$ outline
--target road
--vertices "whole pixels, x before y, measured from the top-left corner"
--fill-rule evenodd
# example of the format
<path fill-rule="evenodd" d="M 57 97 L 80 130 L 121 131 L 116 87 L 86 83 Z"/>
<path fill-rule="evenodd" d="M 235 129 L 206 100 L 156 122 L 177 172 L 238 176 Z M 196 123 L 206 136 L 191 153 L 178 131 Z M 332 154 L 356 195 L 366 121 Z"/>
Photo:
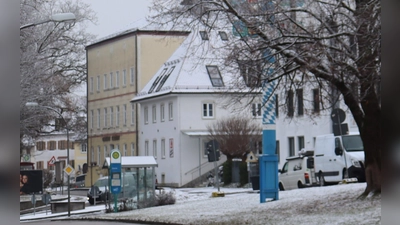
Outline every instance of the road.
<path fill-rule="evenodd" d="M 127 225 L 125 224 L 134 225 L 144 225 L 146 224 L 132 223 L 127 223 L 108 221 L 79 221 L 75 220 L 61 221 L 46 221 L 40 220 L 42 221 L 25 222 L 21 222 L 31 225 L 74 225 Z"/>

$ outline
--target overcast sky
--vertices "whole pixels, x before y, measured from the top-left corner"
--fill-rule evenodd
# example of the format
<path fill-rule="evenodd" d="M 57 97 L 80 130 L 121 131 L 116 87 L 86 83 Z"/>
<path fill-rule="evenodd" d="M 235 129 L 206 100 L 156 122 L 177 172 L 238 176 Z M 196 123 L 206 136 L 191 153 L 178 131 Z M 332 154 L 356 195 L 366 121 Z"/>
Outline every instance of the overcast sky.
<path fill-rule="evenodd" d="M 88 32 L 95 34 L 99 38 L 124 30 L 131 28 L 133 28 L 129 25 L 136 21 L 145 17 L 149 11 L 150 0 L 87 0 L 80 0 L 87 4 L 91 5 L 91 7 L 96 14 L 98 18 L 97 25 L 89 24 Z"/>

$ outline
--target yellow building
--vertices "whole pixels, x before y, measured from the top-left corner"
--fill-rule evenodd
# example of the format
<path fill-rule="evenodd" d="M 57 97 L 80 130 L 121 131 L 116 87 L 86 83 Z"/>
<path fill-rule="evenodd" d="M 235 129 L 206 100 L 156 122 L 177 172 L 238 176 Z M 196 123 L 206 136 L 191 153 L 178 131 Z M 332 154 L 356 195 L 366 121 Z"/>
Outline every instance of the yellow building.
<path fill-rule="evenodd" d="M 137 132 L 139 129 L 137 121 L 139 111 L 136 104 L 131 104 L 130 100 L 145 86 L 161 66 L 180 45 L 189 32 L 175 31 L 161 31 L 132 29 L 100 40 L 86 47 L 87 57 L 88 90 L 87 88 L 88 106 L 88 176 L 86 176 L 86 187 L 91 185 L 105 172 L 100 169 L 105 159 L 110 153 L 112 149 L 119 149 L 123 156 L 133 156 L 138 155 L 138 136 Z"/>

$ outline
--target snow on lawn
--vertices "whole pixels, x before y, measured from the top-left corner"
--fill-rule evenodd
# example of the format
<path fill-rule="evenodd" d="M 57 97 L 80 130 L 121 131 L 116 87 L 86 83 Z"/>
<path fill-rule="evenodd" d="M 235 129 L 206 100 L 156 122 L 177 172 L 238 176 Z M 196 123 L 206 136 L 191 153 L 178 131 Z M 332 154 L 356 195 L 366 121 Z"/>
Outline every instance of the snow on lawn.
<path fill-rule="evenodd" d="M 309 224 L 381 224 L 381 196 L 369 197 L 363 200 L 356 199 L 364 190 L 366 183 L 355 183 L 357 184 L 336 185 L 321 187 L 316 187 L 279 192 L 279 200 L 260 203 L 260 194 L 251 189 L 235 188 L 220 188 L 225 193 L 225 197 L 211 197 L 211 192 L 216 192 L 217 188 L 195 188 L 175 189 L 167 190 L 175 192 L 176 204 L 115 213 L 102 214 L 98 213 L 90 215 L 80 216 L 79 219 L 99 219 L 128 221 L 185 224 L 224 224 L 228 225 L 257 224 Z"/>

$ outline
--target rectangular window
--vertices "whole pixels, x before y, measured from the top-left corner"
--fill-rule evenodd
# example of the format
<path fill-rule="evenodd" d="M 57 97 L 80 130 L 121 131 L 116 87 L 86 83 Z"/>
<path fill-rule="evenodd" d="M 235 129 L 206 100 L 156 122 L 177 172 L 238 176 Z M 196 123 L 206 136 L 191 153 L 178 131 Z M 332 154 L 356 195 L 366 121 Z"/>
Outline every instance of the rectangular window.
<path fill-rule="evenodd" d="M 113 108 L 114 107 L 110 107 L 110 126 L 113 127 L 114 125 L 114 121 L 113 118 L 114 120 Z"/>
<path fill-rule="evenodd" d="M 313 89 L 313 112 L 315 113 L 319 113 L 320 111 L 320 98 L 319 89 Z"/>
<path fill-rule="evenodd" d="M 262 73 L 262 69 L 263 63 L 259 61 L 255 60 L 242 60 L 238 62 L 240 73 L 240 74 L 243 78 L 244 81 L 247 87 L 261 87 L 262 83 L 262 79 L 261 77 Z"/>
<path fill-rule="evenodd" d="M 224 85 L 220 72 L 217 66 L 206 66 L 206 68 L 208 72 L 211 82 L 214 88 L 215 87 L 223 87 Z"/>
<path fill-rule="evenodd" d="M 113 88 L 113 84 L 114 80 L 112 79 L 114 79 L 113 74 L 111 71 L 110 76 L 110 88 Z"/>
<path fill-rule="evenodd" d="M 203 106 L 203 118 L 213 118 L 214 116 L 214 107 L 213 103 L 204 103 Z"/>
<path fill-rule="evenodd" d="M 123 106 L 123 125 L 126 126 L 127 122 L 127 106 L 125 103 Z"/>
<path fill-rule="evenodd" d="M 58 142 L 58 149 L 63 150 L 67 149 L 67 141 L 65 140 L 61 140 L 59 141 Z"/>
<path fill-rule="evenodd" d="M 157 158 L 157 140 L 153 140 L 153 155 L 156 160 Z"/>
<path fill-rule="evenodd" d="M 289 90 L 288 93 L 288 104 L 287 102 L 288 106 L 287 104 L 288 111 L 287 114 L 289 117 L 293 117 L 294 113 L 294 95 L 293 90 Z"/>
<path fill-rule="evenodd" d="M 173 103 L 169 103 L 168 114 L 169 112 L 169 120 L 171 120 L 172 122 L 173 118 Z"/>
<path fill-rule="evenodd" d="M 116 126 L 119 127 L 120 121 L 120 110 L 119 106 L 116 106 Z"/>
<path fill-rule="evenodd" d="M 131 143 L 131 156 L 135 156 L 135 144 L 133 143 Z"/>
<path fill-rule="evenodd" d="M 160 107 L 160 121 L 163 122 L 165 121 L 165 108 L 164 104 L 161 104 Z"/>
<path fill-rule="evenodd" d="M 135 82 L 135 77 L 134 70 L 133 66 L 130 70 L 130 82 L 132 86 Z"/>
<path fill-rule="evenodd" d="M 93 84 L 94 86 L 93 77 L 90 77 L 89 86 L 90 93 L 93 93 L 94 89 L 94 87 Z"/>
<path fill-rule="evenodd" d="M 104 161 L 106 158 L 107 156 L 108 158 L 107 145 L 104 145 L 104 153 L 103 151 L 104 155 Z"/>
<path fill-rule="evenodd" d="M 48 144 L 48 148 L 49 146 L 48 150 L 55 150 L 56 148 L 56 141 L 49 141 Z"/>
<path fill-rule="evenodd" d="M 153 123 L 156 123 L 156 115 L 157 117 L 156 112 L 156 107 L 154 104 L 152 107 L 152 119 Z"/>
<path fill-rule="evenodd" d="M 209 39 L 208 35 L 206 31 L 199 31 L 200 35 L 203 41 L 204 40 L 209 40 Z"/>
<path fill-rule="evenodd" d="M 297 114 L 300 116 L 304 114 L 303 95 L 303 89 L 298 89 L 296 90 L 297 98 L 297 107 L 298 111 Z"/>
<path fill-rule="evenodd" d="M 147 141 L 145 141 L 145 156 L 148 156 L 149 154 L 149 142 Z"/>
<path fill-rule="evenodd" d="M 278 94 L 276 94 L 275 97 L 275 113 L 276 119 L 279 115 L 279 101 Z"/>
<path fill-rule="evenodd" d="M 107 74 L 104 74 L 104 90 L 108 89 L 107 88 Z"/>
<path fill-rule="evenodd" d="M 144 108 L 144 123 L 147 124 L 148 124 L 148 108 L 146 105 Z"/>
<path fill-rule="evenodd" d="M 90 128 L 92 128 L 93 130 L 94 126 L 94 112 L 92 109 L 90 112 Z"/>
<path fill-rule="evenodd" d="M 131 104 L 131 125 L 134 125 L 135 123 L 135 105 L 133 104 Z"/>
<path fill-rule="evenodd" d="M 100 160 L 101 156 L 100 158 L 101 154 L 100 146 L 98 146 L 97 149 L 97 161 L 96 161 L 98 166 L 99 164 L 100 166 Z"/>
<path fill-rule="evenodd" d="M 276 140 L 276 153 L 274 154 L 276 154 L 278 158 L 278 162 L 280 162 L 280 145 L 279 140 Z"/>
<path fill-rule="evenodd" d="M 294 138 L 295 137 L 290 137 L 288 138 L 289 150 L 289 156 L 294 156 L 295 154 Z"/>
<path fill-rule="evenodd" d="M 43 141 L 40 141 L 36 142 L 36 149 L 39 150 L 45 150 L 46 148 L 46 143 Z"/>
<path fill-rule="evenodd" d="M 105 128 L 108 127 L 108 121 L 107 108 L 104 108 L 104 126 Z"/>
<path fill-rule="evenodd" d="M 100 109 L 97 109 L 97 128 L 100 128 L 101 122 L 101 116 Z"/>
<path fill-rule="evenodd" d="M 81 143 L 81 152 L 83 153 L 87 153 L 87 146 L 84 142 L 82 145 Z"/>
<path fill-rule="evenodd" d="M 101 90 L 100 89 L 100 76 L 97 76 L 97 91 Z"/>
<path fill-rule="evenodd" d="M 124 68 L 123 73 L 123 86 L 126 86 L 127 82 L 126 70 Z"/>
<path fill-rule="evenodd" d="M 124 156 L 127 156 L 127 144 L 124 144 L 123 147 L 123 152 Z"/>
<path fill-rule="evenodd" d="M 94 151 L 94 147 L 92 146 L 90 150 L 90 164 L 94 162 L 95 161 L 94 156 L 95 152 Z"/>
<path fill-rule="evenodd" d="M 166 158 L 165 143 L 165 139 L 162 139 L 161 142 L 161 155 L 163 159 Z"/>
<path fill-rule="evenodd" d="M 304 136 L 299 136 L 298 139 L 298 151 L 301 151 L 304 147 Z"/>
<path fill-rule="evenodd" d="M 227 33 L 223 31 L 219 31 L 219 35 L 221 39 L 221 40 L 225 41 L 229 40 L 228 39 Z"/>
<path fill-rule="evenodd" d="M 43 170 L 44 168 L 44 162 L 42 161 L 38 161 L 40 162 L 36 162 L 36 169 L 39 170 Z"/>
<path fill-rule="evenodd" d="M 261 105 L 262 107 L 261 103 L 253 103 L 252 106 L 252 113 L 253 117 L 260 117 L 261 115 Z"/>
<path fill-rule="evenodd" d="M 115 87 L 119 87 L 120 79 L 119 71 L 116 71 L 116 75 L 115 79 L 116 77 L 115 83 Z"/>

